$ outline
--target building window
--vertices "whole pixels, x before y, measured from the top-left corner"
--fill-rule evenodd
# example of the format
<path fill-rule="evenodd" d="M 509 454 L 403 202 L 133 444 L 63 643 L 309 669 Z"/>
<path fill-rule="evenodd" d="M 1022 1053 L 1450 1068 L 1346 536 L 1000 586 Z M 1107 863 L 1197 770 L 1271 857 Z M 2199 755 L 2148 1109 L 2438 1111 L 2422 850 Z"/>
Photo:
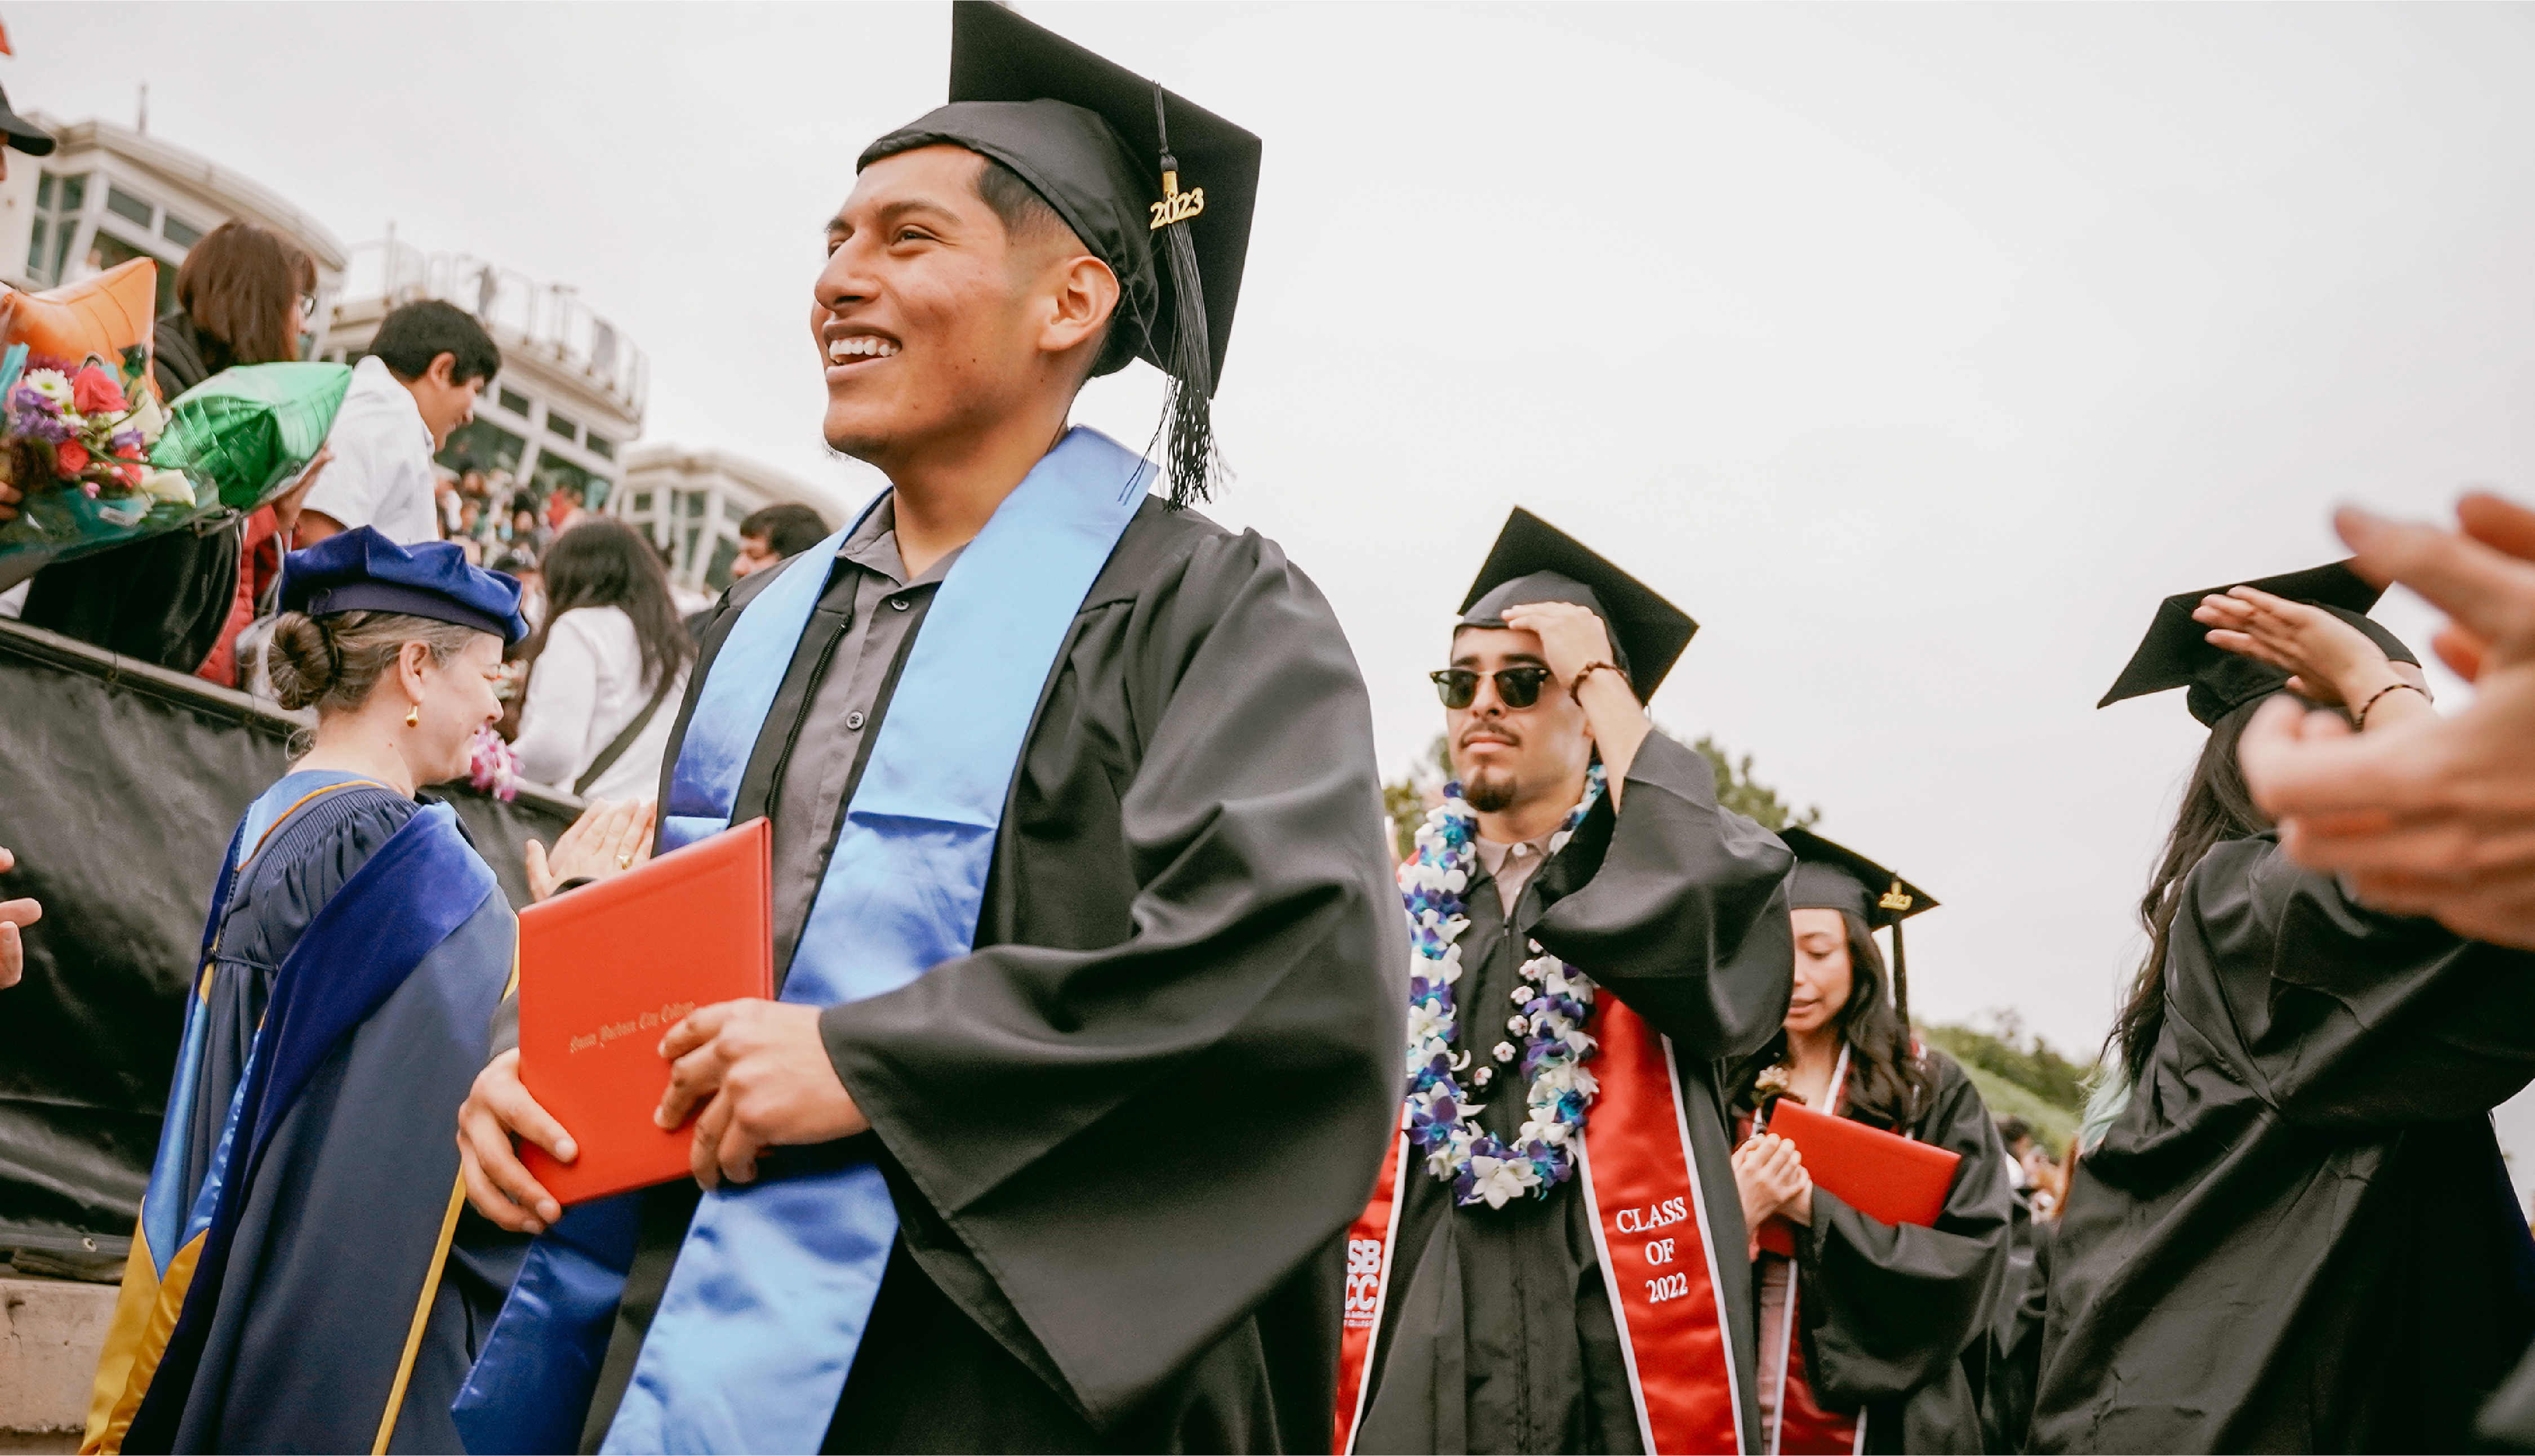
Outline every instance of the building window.
<path fill-rule="evenodd" d="M 735 525 L 745 519 L 747 513 L 736 503 L 725 501 L 722 507 L 722 513 L 725 520 Z"/>
<path fill-rule="evenodd" d="M 687 492 L 684 507 L 684 514 L 690 517 L 702 517 L 706 513 L 708 502 L 708 492 Z"/>
<path fill-rule="evenodd" d="M 550 409 L 545 418 L 545 428 L 549 433 L 569 441 L 578 441 L 581 429 L 577 422 Z"/>
<path fill-rule="evenodd" d="M 691 526 L 686 529 L 683 536 L 683 545 L 680 555 L 681 566 L 692 568 L 696 560 L 697 548 L 701 533 L 701 528 Z"/>
<path fill-rule="evenodd" d="M 79 229 L 88 174 L 58 174 L 48 171 L 40 172 L 28 267 L 32 281 L 45 287 L 60 283 L 70 250 Z"/>
<path fill-rule="evenodd" d="M 91 253 L 100 273 L 137 259 L 150 258 L 156 266 L 155 272 L 157 314 L 163 314 L 175 308 L 176 268 L 100 227 L 93 234 Z"/>
<path fill-rule="evenodd" d="M 648 515 L 652 511 L 653 495 L 649 492 L 636 492 L 632 498 L 632 513 L 636 515 Z"/>
<path fill-rule="evenodd" d="M 584 443 L 590 453 L 600 457 L 612 460 L 615 456 L 615 442 L 593 434 L 585 436 Z"/>
<path fill-rule="evenodd" d="M 437 457 L 438 462 L 463 471 L 467 469 L 500 470 L 516 473 L 526 449 L 526 441 L 520 436 L 488 420 L 479 418 L 454 432 Z"/>
<path fill-rule="evenodd" d="M 152 203 L 109 183 L 106 207 L 108 211 L 132 221 L 145 229 L 150 228 L 154 222 L 155 210 Z"/>
<path fill-rule="evenodd" d="M 585 469 L 558 456 L 541 453 L 534 467 L 534 483 L 539 497 L 550 497 L 558 490 L 595 513 L 604 507 L 613 483 L 605 477 Z"/>
<path fill-rule="evenodd" d="M 498 393 L 499 403 L 503 409 L 525 419 L 529 412 L 530 404 L 527 397 L 507 388 L 501 388 Z"/>
<path fill-rule="evenodd" d="M 204 234 L 202 230 L 170 214 L 162 217 L 161 234 L 171 242 L 188 249 L 199 241 Z"/>

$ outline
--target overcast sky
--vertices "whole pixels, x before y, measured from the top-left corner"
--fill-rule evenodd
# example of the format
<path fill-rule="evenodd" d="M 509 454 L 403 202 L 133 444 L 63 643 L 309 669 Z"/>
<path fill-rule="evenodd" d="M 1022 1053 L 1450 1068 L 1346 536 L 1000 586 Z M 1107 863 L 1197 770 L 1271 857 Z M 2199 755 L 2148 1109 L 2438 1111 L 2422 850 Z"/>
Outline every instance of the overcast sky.
<path fill-rule="evenodd" d="M 1239 478 L 1214 515 L 1276 538 L 1333 599 L 1371 685 L 1386 774 L 1400 771 L 1440 727 L 1423 672 L 1442 661 L 1450 615 L 1510 507 L 1520 503 L 1596 545 L 1704 624 L 1653 709 L 1663 724 L 1743 750 L 1831 836 L 1901 870 L 1945 903 L 1913 926 L 1914 1004 L 1934 1020 L 2010 1006 L 2066 1049 L 2092 1048 L 2141 944 L 2133 910 L 2200 735 L 2176 695 L 2093 710 L 2163 594 L 2328 560 L 2332 503 L 2438 514 L 2469 482 L 2535 494 L 2535 9 L 2324 6 L 1150 7 L 1023 3 L 1023 12 L 1262 134 L 1267 147 L 1253 250 L 1216 418 Z M 152 133 L 256 178 L 355 243 L 383 233 L 575 284 L 652 357 L 649 438 L 741 451 L 861 499 L 877 480 L 820 445 L 821 377 L 805 322 L 821 232 L 866 141 L 938 103 L 947 72 L 949 7 L 13 5 L 0 80 L 19 108 L 129 123 L 146 81 Z M 1159 390 L 1143 365 L 1088 394 L 1080 417 L 1142 445 Z M 2380 615 L 2422 641 L 2431 614 L 2396 598 Z"/>

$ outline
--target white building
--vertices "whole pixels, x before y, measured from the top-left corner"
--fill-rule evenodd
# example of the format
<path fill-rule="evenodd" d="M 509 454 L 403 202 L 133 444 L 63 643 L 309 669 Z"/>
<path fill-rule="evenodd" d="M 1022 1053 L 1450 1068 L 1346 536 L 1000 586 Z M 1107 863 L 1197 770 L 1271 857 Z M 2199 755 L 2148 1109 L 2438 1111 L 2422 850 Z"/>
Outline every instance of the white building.
<path fill-rule="evenodd" d="M 40 158 L 21 156 L 0 188 L 0 282 L 30 290 L 55 287 L 143 256 L 157 261 L 158 310 L 173 308 L 176 269 L 193 243 L 223 222 L 238 218 L 289 235 L 308 251 L 319 272 L 319 313 L 340 290 L 347 262 L 346 249 L 334 234 L 267 188 L 159 139 L 99 120 L 61 124 L 39 114 L 30 118 L 53 133 L 58 145 L 53 154 Z"/>
<path fill-rule="evenodd" d="M 516 485 L 531 488 L 541 501 L 559 488 L 591 510 L 607 510 L 625 470 L 624 451 L 641 433 L 648 392 L 648 358 L 613 324 L 585 305 L 568 284 L 542 283 L 466 254 L 422 252 L 399 241 L 390 237 L 353 248 L 344 285 L 322 349 L 324 357 L 349 363 L 363 354 L 386 314 L 398 305 L 428 297 L 463 307 L 484 324 L 503 354 L 503 369 L 484 391 L 473 422 L 453 435 L 438 457 L 444 465 L 505 471 Z"/>
<path fill-rule="evenodd" d="M 824 492 L 772 466 L 724 452 L 662 443 L 640 446 L 628 455 L 623 486 L 613 512 L 668 550 L 671 576 L 682 587 L 716 592 L 731 582 L 730 568 L 738 549 L 738 524 L 756 510 L 774 504 L 804 504 L 819 512 L 832 528 L 840 523 L 836 503 Z"/>

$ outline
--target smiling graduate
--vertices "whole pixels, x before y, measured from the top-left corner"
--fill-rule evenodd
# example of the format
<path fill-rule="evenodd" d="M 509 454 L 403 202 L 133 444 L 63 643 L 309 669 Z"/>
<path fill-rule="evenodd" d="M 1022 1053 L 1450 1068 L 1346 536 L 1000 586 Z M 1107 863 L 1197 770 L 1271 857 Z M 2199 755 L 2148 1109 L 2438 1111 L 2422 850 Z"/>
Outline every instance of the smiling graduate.
<path fill-rule="evenodd" d="M 762 814 L 772 819 L 778 1001 L 709 1005 L 668 1032 L 667 1126 L 694 1116 L 696 1179 L 562 1214 L 511 1154 L 514 1131 L 568 1159 L 577 1149 L 520 1087 L 513 1051 L 488 1066 L 463 1119 L 471 1197 L 506 1226 L 544 1233 L 458 1409 L 471 1450 L 1319 1450 L 1328 1442 L 1344 1228 L 1361 1204 L 1397 1109 L 1399 920 L 1383 846 L 1368 697 L 1329 604 L 1273 543 L 1182 510 L 1220 483 L 1207 403 L 1225 358 L 1258 167 L 1258 139 L 993 5 L 956 8 L 951 104 L 873 144 L 829 235 L 808 317 L 828 385 L 827 440 L 885 472 L 892 487 L 829 540 L 736 584 L 711 616 L 676 731 L 660 807 L 664 848 Z M 1171 381 L 1162 465 L 1066 419 L 1080 385 L 1144 357 Z"/>

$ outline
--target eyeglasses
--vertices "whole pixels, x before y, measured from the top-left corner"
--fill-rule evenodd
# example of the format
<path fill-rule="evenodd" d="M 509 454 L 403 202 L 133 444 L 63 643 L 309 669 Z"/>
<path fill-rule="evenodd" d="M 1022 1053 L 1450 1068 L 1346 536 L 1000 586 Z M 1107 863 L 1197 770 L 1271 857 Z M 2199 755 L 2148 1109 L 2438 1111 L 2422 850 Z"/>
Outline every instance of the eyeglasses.
<path fill-rule="evenodd" d="M 1483 675 L 1493 678 L 1498 696 L 1509 709 L 1527 709 L 1538 700 L 1542 688 L 1553 676 L 1548 668 L 1539 666 L 1517 666 Z M 1468 708 L 1474 701 L 1481 674 L 1473 670 L 1451 668 L 1429 673 L 1444 705 L 1454 710 Z"/>
<path fill-rule="evenodd" d="M 318 300 L 315 294 L 300 294 L 298 300 L 299 307 L 304 325 L 312 331 L 317 327 L 318 315 Z"/>

